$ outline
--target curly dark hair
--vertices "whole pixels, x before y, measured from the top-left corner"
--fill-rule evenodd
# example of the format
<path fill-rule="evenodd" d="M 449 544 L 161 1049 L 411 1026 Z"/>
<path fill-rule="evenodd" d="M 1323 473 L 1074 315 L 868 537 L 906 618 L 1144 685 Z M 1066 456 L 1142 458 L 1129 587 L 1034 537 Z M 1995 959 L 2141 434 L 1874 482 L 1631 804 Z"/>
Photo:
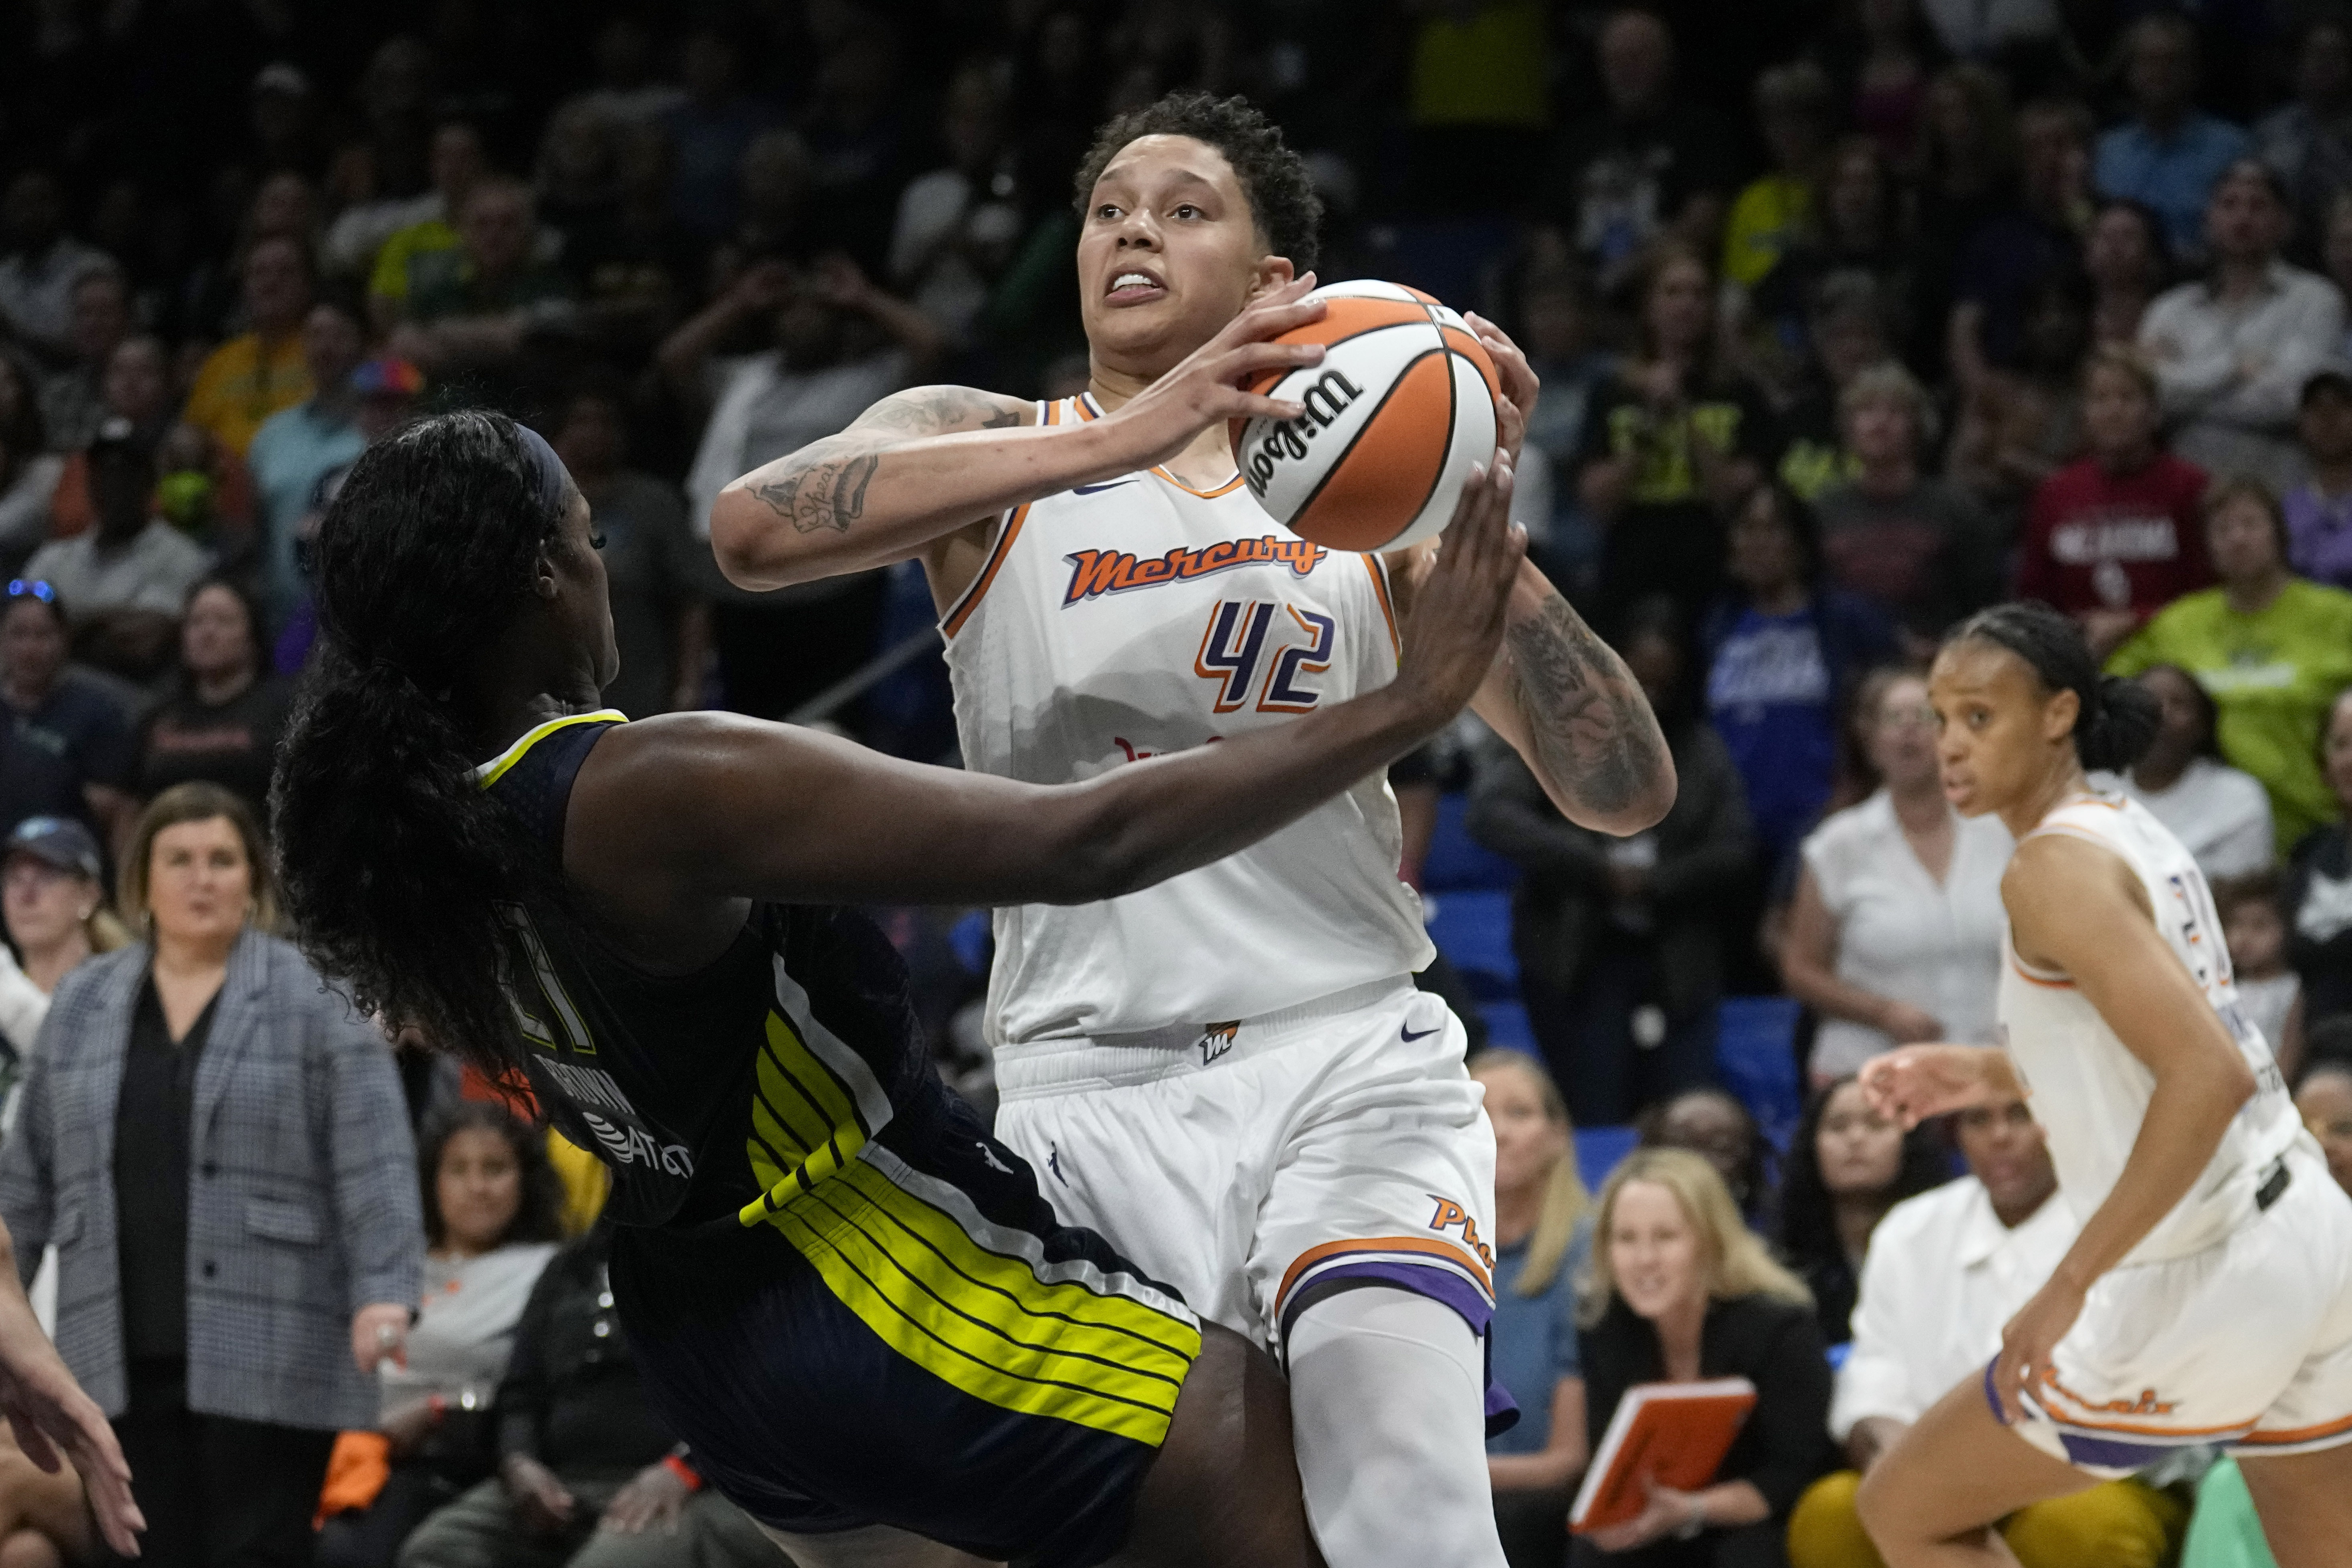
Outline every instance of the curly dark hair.
<path fill-rule="evenodd" d="M 446 1224 L 440 1209 L 437 1188 L 441 1161 L 450 1142 L 462 1131 L 483 1131 L 497 1134 L 509 1145 L 520 1171 L 520 1200 L 516 1213 L 495 1245 L 562 1241 L 564 1193 L 561 1179 L 548 1159 L 542 1136 L 499 1102 L 461 1099 L 436 1110 L 427 1116 L 418 1134 L 418 1165 L 425 1232 L 429 1246 L 439 1247 L 446 1241 Z"/>
<path fill-rule="evenodd" d="M 273 775 L 270 814 L 289 911 L 314 963 L 361 1007 L 469 1058 L 496 1079 L 520 1066 L 526 1051 L 500 981 L 508 927 L 500 908 L 551 879 L 515 817 L 477 785 L 472 751 L 448 700 L 457 678 L 527 604 L 535 567 L 557 537 L 562 516 L 544 506 L 513 421 L 495 413 L 465 411 L 423 419 L 384 439 L 359 458 L 321 523 L 315 552 L 320 653 L 303 687 Z"/>
<path fill-rule="evenodd" d="M 1102 127 L 1076 172 L 1073 205 L 1082 223 L 1089 208 L 1094 187 L 1113 158 L 1132 142 L 1152 134 L 1190 137 L 1217 150 L 1232 166 L 1270 254 L 1286 258 L 1299 273 L 1315 267 L 1318 255 L 1318 231 L 1323 209 L 1302 157 L 1286 144 L 1281 129 L 1240 94 L 1222 99 L 1198 89 L 1170 92 L 1151 104 L 1118 115 Z"/>
<path fill-rule="evenodd" d="M 1836 1224 L 1835 1205 L 1823 1180 L 1817 1148 L 1818 1134 L 1829 1105 L 1840 1089 L 1858 1080 L 1849 1074 L 1815 1091 L 1808 1102 L 1783 1162 L 1780 1215 L 1780 1239 L 1785 1258 L 1801 1268 L 1843 1263 L 1843 1252 Z M 1952 1174 L 1944 1140 L 1935 1124 L 1925 1123 L 1905 1133 L 1900 1162 L 1885 1195 L 1890 1205 L 1924 1193 L 1948 1181 Z"/>

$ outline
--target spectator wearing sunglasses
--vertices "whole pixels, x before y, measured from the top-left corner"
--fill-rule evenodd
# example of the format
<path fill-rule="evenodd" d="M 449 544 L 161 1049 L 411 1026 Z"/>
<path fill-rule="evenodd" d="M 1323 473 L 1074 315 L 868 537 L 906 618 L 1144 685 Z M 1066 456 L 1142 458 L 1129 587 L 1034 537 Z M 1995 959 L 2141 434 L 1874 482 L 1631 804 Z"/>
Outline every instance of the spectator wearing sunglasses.
<path fill-rule="evenodd" d="M 47 581 L 19 579 L 7 584 L 0 604 L 0 830 L 12 830 L 28 817 L 50 816 L 72 819 L 96 830 L 101 842 L 117 841 L 126 835 L 139 807 L 131 788 L 136 741 L 126 711 L 97 678 L 68 666 L 68 632 L 66 610 L 54 588 Z"/>

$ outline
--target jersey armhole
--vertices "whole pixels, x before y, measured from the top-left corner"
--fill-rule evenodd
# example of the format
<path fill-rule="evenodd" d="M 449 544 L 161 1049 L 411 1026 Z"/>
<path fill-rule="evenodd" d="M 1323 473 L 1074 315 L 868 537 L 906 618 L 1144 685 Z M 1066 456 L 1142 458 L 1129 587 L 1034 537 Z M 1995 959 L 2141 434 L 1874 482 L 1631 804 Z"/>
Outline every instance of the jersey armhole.
<path fill-rule="evenodd" d="M 1376 552 L 1367 552 L 1360 557 L 1365 563 L 1371 578 L 1375 595 L 1385 622 L 1393 654 L 1401 660 L 1402 649 L 1401 630 L 1395 609 L 1390 575 L 1384 558 Z"/>
<path fill-rule="evenodd" d="M 1026 502 L 1000 514 L 994 534 L 979 573 L 940 617 L 937 625 L 944 639 L 951 642 L 978 607 L 1007 558 L 1034 502 Z M 1038 427 L 1061 425 L 1062 403 L 1040 400 L 1035 404 Z"/>
<path fill-rule="evenodd" d="M 2020 847 L 2034 837 L 2048 836 L 2063 837 L 2091 845 L 2110 855 L 2137 879 L 2137 869 L 2116 844 L 2102 835 L 2071 823 L 2044 821 L 2017 840 Z M 2073 989 L 2075 983 L 2064 972 L 2045 969 L 2027 963 L 2017 946 L 2013 929 L 2004 921 L 2004 943 L 2010 962 L 2021 977 L 2041 987 Z"/>

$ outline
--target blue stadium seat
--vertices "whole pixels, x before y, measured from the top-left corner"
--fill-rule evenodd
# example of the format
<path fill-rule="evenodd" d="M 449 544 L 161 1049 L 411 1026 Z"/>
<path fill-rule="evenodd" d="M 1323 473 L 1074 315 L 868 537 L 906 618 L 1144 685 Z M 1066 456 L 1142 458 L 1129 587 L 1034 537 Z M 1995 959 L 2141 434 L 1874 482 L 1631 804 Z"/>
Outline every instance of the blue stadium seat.
<path fill-rule="evenodd" d="M 1423 886 L 1433 893 L 1467 889 L 1511 889 L 1519 879 L 1517 865 L 1470 838 L 1465 827 L 1467 795 L 1458 792 L 1439 796 L 1437 823 L 1423 867 Z"/>
<path fill-rule="evenodd" d="M 1632 1126 L 1578 1127 L 1574 1138 L 1579 1173 L 1589 1190 L 1597 1194 L 1612 1171 L 1637 1143 L 1637 1133 Z"/>
<path fill-rule="evenodd" d="M 1800 1007 L 1792 998 L 1769 996 L 1727 997 L 1720 1005 L 1717 1065 L 1723 1083 L 1746 1105 L 1775 1150 L 1785 1152 L 1802 1111 L 1803 1090 L 1799 1077 L 1793 1044 Z"/>
<path fill-rule="evenodd" d="M 1481 1002 L 1517 1001 L 1517 962 L 1511 947 L 1510 896 L 1501 891 L 1464 890 L 1434 895 L 1428 900 L 1430 934 L 1435 944 L 1463 974 L 1465 983 Z"/>
<path fill-rule="evenodd" d="M 1516 1050 L 1540 1059 L 1540 1054 L 1524 1005 L 1515 1002 L 1486 1002 L 1478 1009 L 1488 1029 L 1487 1047 Z"/>
<path fill-rule="evenodd" d="M 991 915 L 987 910 L 973 910 L 961 916 L 948 931 L 947 940 L 958 961 L 972 974 L 983 978 L 989 975 L 992 933 Z"/>

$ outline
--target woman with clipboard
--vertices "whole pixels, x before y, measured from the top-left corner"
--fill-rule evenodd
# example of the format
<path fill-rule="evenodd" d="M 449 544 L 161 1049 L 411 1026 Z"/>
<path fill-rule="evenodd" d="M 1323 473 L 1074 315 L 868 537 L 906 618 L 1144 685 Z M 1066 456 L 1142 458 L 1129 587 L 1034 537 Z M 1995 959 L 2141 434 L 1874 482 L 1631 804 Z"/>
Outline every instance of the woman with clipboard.
<path fill-rule="evenodd" d="M 1786 1521 L 1799 1497 L 1832 1458 L 1825 1428 L 1832 1381 L 1808 1291 L 1744 1225 L 1721 1178 L 1705 1160 L 1683 1150 L 1640 1149 L 1620 1165 L 1602 1191 L 1580 1339 L 1594 1461 L 1570 1517 L 1573 1568 L 1765 1568 L 1783 1563 Z"/>

